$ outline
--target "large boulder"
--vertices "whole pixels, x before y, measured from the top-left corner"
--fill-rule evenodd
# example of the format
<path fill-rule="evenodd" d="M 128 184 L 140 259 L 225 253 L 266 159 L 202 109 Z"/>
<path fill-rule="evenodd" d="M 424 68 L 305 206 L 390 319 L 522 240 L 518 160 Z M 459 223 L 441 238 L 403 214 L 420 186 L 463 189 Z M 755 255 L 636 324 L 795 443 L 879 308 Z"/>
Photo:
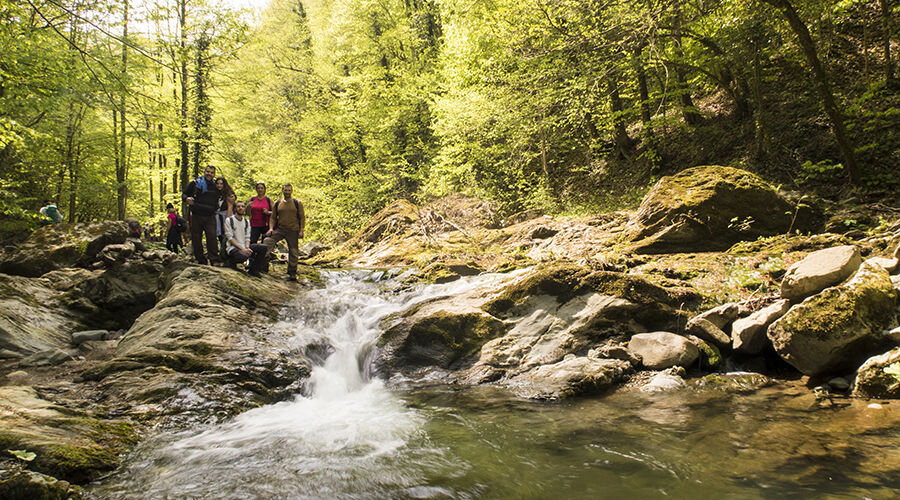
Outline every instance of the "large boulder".
<path fill-rule="evenodd" d="M 50 225 L 37 229 L 11 252 L 6 252 L 0 259 L 0 272 L 24 276 L 37 277 L 53 270 L 85 264 L 94 259 L 102 249 L 108 245 L 125 243 L 127 236 L 127 225 L 120 221 L 105 221 L 106 222 Z"/>
<path fill-rule="evenodd" d="M 635 253 L 659 253 L 722 250 L 739 241 L 785 233 L 791 229 L 808 229 L 811 210 L 807 207 L 795 218 L 796 207 L 777 194 L 771 186 L 755 175 L 743 170 L 722 166 L 698 166 L 661 179 L 645 197 L 640 207 L 631 219 L 626 230 L 627 240 L 632 242 Z"/>
<path fill-rule="evenodd" d="M 235 270 L 212 268 L 177 262 L 167 267 L 159 300 L 153 307 L 139 316 L 129 330 L 120 338 L 113 358 L 90 368 L 81 375 L 83 379 L 98 382 L 103 391 L 114 399 L 123 402 L 123 412 L 136 412 L 142 418 L 172 413 L 209 414 L 212 410 L 228 412 L 258 404 L 272 402 L 301 389 L 298 385 L 309 375 L 310 363 L 301 350 L 281 335 L 268 331 L 265 325 L 278 315 L 280 308 L 298 292 L 288 284 L 257 279 Z"/>
<path fill-rule="evenodd" d="M 781 297 L 795 302 L 848 279 L 858 269 L 862 262 L 859 250 L 855 246 L 845 245 L 816 251 L 790 266 L 782 280 L 781 287 Z"/>
<path fill-rule="evenodd" d="M 668 332 L 659 331 L 634 335 L 628 343 L 629 350 L 641 357 L 643 365 L 647 368 L 654 370 L 660 370 L 676 366 L 688 367 L 698 359 L 700 354 L 698 347 L 684 337 Z"/>
<path fill-rule="evenodd" d="M 556 264 L 534 268 L 469 291 L 426 301 L 385 320 L 385 332 L 380 339 L 374 362 L 377 369 L 388 377 L 396 373 L 413 374 L 429 368 L 452 370 L 449 378 L 472 384 L 490 382 L 511 388 L 519 395 L 538 398 L 557 398 L 595 390 L 619 379 L 619 368 L 608 370 L 621 365 L 598 360 L 616 357 L 611 347 L 649 328 L 675 327 L 682 319 L 674 307 L 698 298 L 684 292 L 670 291 L 633 276 L 567 264 Z"/>
<path fill-rule="evenodd" d="M 114 330 L 129 328 L 134 320 L 143 312 L 153 307 L 157 299 L 157 294 L 165 282 L 164 278 L 166 267 L 159 261 L 130 260 L 121 265 L 113 267 L 87 277 L 66 291 L 61 301 L 70 308 L 89 316 L 91 327 Z"/>
<path fill-rule="evenodd" d="M 853 395 L 867 397 L 900 399 L 900 346 L 885 353 L 870 358 L 864 362 L 857 372 Z"/>
<path fill-rule="evenodd" d="M 783 359 L 803 373 L 809 375 L 819 375 L 837 371 L 855 369 L 865 358 L 883 350 L 889 338 L 881 333 L 897 325 L 895 308 L 898 294 L 892 285 L 888 273 L 879 267 L 864 264 L 847 283 L 828 288 L 793 307 L 781 318 L 768 328 L 767 334 L 777 352 Z"/>
<path fill-rule="evenodd" d="M 631 371 L 631 365 L 626 361 L 611 359 L 601 359 L 584 356 L 567 355 L 563 360 L 553 364 L 543 365 L 514 377 L 506 383 L 518 396 L 530 399 L 556 400 L 574 396 L 601 392 L 622 381 L 627 373 Z"/>
<path fill-rule="evenodd" d="M 61 292 L 52 288 L 47 279 L 4 275 L 0 274 L 0 358 L 22 358 L 36 353 L 60 349 L 69 344 L 71 332 L 82 329 L 82 318 L 62 306 Z"/>

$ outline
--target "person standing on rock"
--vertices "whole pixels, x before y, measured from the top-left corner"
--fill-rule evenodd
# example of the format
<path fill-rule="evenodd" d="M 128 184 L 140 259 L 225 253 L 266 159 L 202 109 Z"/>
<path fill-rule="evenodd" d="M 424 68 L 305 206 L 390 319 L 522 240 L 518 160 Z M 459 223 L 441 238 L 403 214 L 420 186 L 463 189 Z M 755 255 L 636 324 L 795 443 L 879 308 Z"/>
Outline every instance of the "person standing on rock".
<path fill-rule="evenodd" d="M 266 194 L 266 185 L 262 182 L 257 182 L 256 187 L 257 195 L 250 198 L 246 205 L 246 209 L 249 213 L 251 229 L 251 235 L 250 242 L 253 244 L 260 242 L 261 238 L 267 231 L 269 227 L 269 219 L 272 213 L 272 200 Z"/>
<path fill-rule="evenodd" d="M 170 251 L 177 254 L 184 245 L 182 238 L 184 219 L 179 220 L 180 218 L 176 212 L 173 203 L 167 203 L 167 213 L 168 228 L 166 238 L 166 248 Z"/>
<path fill-rule="evenodd" d="M 259 271 L 267 252 L 267 246 L 260 244 L 253 244 L 249 243 L 251 228 L 249 220 L 244 217 L 245 205 L 243 201 L 237 201 L 234 206 L 235 214 L 227 219 L 224 224 L 224 229 L 226 236 L 227 256 L 230 267 L 234 268 L 237 264 L 249 261 L 249 275 L 256 277 L 260 277 Z"/>
<path fill-rule="evenodd" d="M 286 183 L 282 187 L 283 198 L 273 205 L 273 213 L 269 221 L 269 227 L 264 243 L 270 255 L 278 241 L 285 239 L 289 248 L 288 273 L 288 281 L 295 281 L 299 255 L 299 239 L 304 238 L 305 219 L 304 207 L 300 201 L 292 197 L 292 184 Z"/>
<path fill-rule="evenodd" d="M 190 182 L 182 194 L 183 201 L 191 207 L 190 227 L 192 248 L 195 259 L 201 264 L 207 264 L 207 256 L 204 252 L 202 238 L 205 233 L 206 239 L 206 247 L 210 262 L 214 264 L 219 261 L 219 254 L 216 236 L 216 213 L 221 195 L 216 187 L 215 178 L 216 170 L 215 166 L 207 166 L 204 171 L 204 175 Z"/>

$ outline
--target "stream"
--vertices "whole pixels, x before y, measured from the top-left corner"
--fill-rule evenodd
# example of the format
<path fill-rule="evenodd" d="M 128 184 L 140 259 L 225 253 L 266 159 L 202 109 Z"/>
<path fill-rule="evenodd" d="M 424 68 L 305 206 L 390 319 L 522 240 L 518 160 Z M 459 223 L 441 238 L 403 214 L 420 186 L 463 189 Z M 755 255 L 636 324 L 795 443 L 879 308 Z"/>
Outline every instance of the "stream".
<path fill-rule="evenodd" d="M 186 498 L 197 499 L 344 498 L 735 498 L 895 498 L 900 487 L 900 404 L 841 399 L 826 410 L 818 407 L 809 389 L 799 385 L 778 385 L 743 394 L 689 388 L 663 393 L 619 392 L 604 397 L 580 398 L 554 403 L 519 400 L 501 389 L 488 386 L 464 388 L 450 386 L 390 387 L 367 370 L 382 317 L 432 297 L 457 293 L 470 287 L 493 286 L 512 275 L 481 275 L 447 284 L 400 288 L 381 271 L 330 271 L 326 288 L 305 292 L 279 326 L 292 332 L 297 346 L 328 342 L 335 349 L 312 371 L 307 395 L 251 410 L 221 424 L 151 435 L 130 454 L 116 473 L 86 488 L 88 498 L 109 499 Z"/>

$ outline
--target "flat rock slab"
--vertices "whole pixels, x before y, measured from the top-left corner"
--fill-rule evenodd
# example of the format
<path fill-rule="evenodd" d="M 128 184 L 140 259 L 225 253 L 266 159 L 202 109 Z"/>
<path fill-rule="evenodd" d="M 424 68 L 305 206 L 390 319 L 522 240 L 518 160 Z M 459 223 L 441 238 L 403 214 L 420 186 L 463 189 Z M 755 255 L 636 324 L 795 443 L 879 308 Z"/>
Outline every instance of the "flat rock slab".
<path fill-rule="evenodd" d="M 580 395 L 600 392 L 621 381 L 631 369 L 630 363 L 620 360 L 591 358 L 584 356 L 578 357 L 571 354 L 560 362 L 548 365 L 542 365 L 511 379 L 506 383 L 518 396 L 530 399 L 546 399 L 555 400 Z"/>
<path fill-rule="evenodd" d="M 802 260 L 792 265 L 787 271 L 781 285 L 781 296 L 795 302 L 821 291 L 830 286 L 838 284 L 851 276 L 858 269 L 862 262 L 859 249 L 854 246 L 846 245 L 812 252 Z"/>
<path fill-rule="evenodd" d="M 637 355 L 641 357 L 643 365 L 647 368 L 655 370 L 660 370 L 675 366 L 687 367 L 694 363 L 700 355 L 698 348 L 686 338 L 669 332 L 653 332 L 633 335 L 629 342 L 628 349 Z"/>

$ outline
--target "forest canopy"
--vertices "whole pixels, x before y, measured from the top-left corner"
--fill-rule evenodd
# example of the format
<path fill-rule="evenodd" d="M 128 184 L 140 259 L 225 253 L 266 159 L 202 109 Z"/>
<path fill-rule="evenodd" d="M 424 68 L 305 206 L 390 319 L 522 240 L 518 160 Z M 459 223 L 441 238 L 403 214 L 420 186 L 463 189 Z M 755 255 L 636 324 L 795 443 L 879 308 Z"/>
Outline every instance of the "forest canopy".
<path fill-rule="evenodd" d="M 815 190 L 829 197 L 848 189 L 886 191 L 898 188 L 900 140 L 895 0 L 275 0 L 258 12 L 235 10 L 214 0 L 0 0 L 0 231 L 20 230 L 34 224 L 38 207 L 52 199 L 69 222 L 130 217 L 161 221 L 166 203 L 181 204 L 181 188 L 208 165 L 215 165 L 244 200 L 253 195 L 256 181 L 264 181 L 275 198 L 282 182 L 291 182 L 310 215 L 310 236 L 333 239 L 353 231 L 368 217 L 396 198 L 423 201 L 458 191 L 493 200 L 505 214 L 535 208 L 554 213 L 576 213 L 617 207 L 634 199 L 659 176 L 704 163 L 746 168 L 788 187 Z"/>

